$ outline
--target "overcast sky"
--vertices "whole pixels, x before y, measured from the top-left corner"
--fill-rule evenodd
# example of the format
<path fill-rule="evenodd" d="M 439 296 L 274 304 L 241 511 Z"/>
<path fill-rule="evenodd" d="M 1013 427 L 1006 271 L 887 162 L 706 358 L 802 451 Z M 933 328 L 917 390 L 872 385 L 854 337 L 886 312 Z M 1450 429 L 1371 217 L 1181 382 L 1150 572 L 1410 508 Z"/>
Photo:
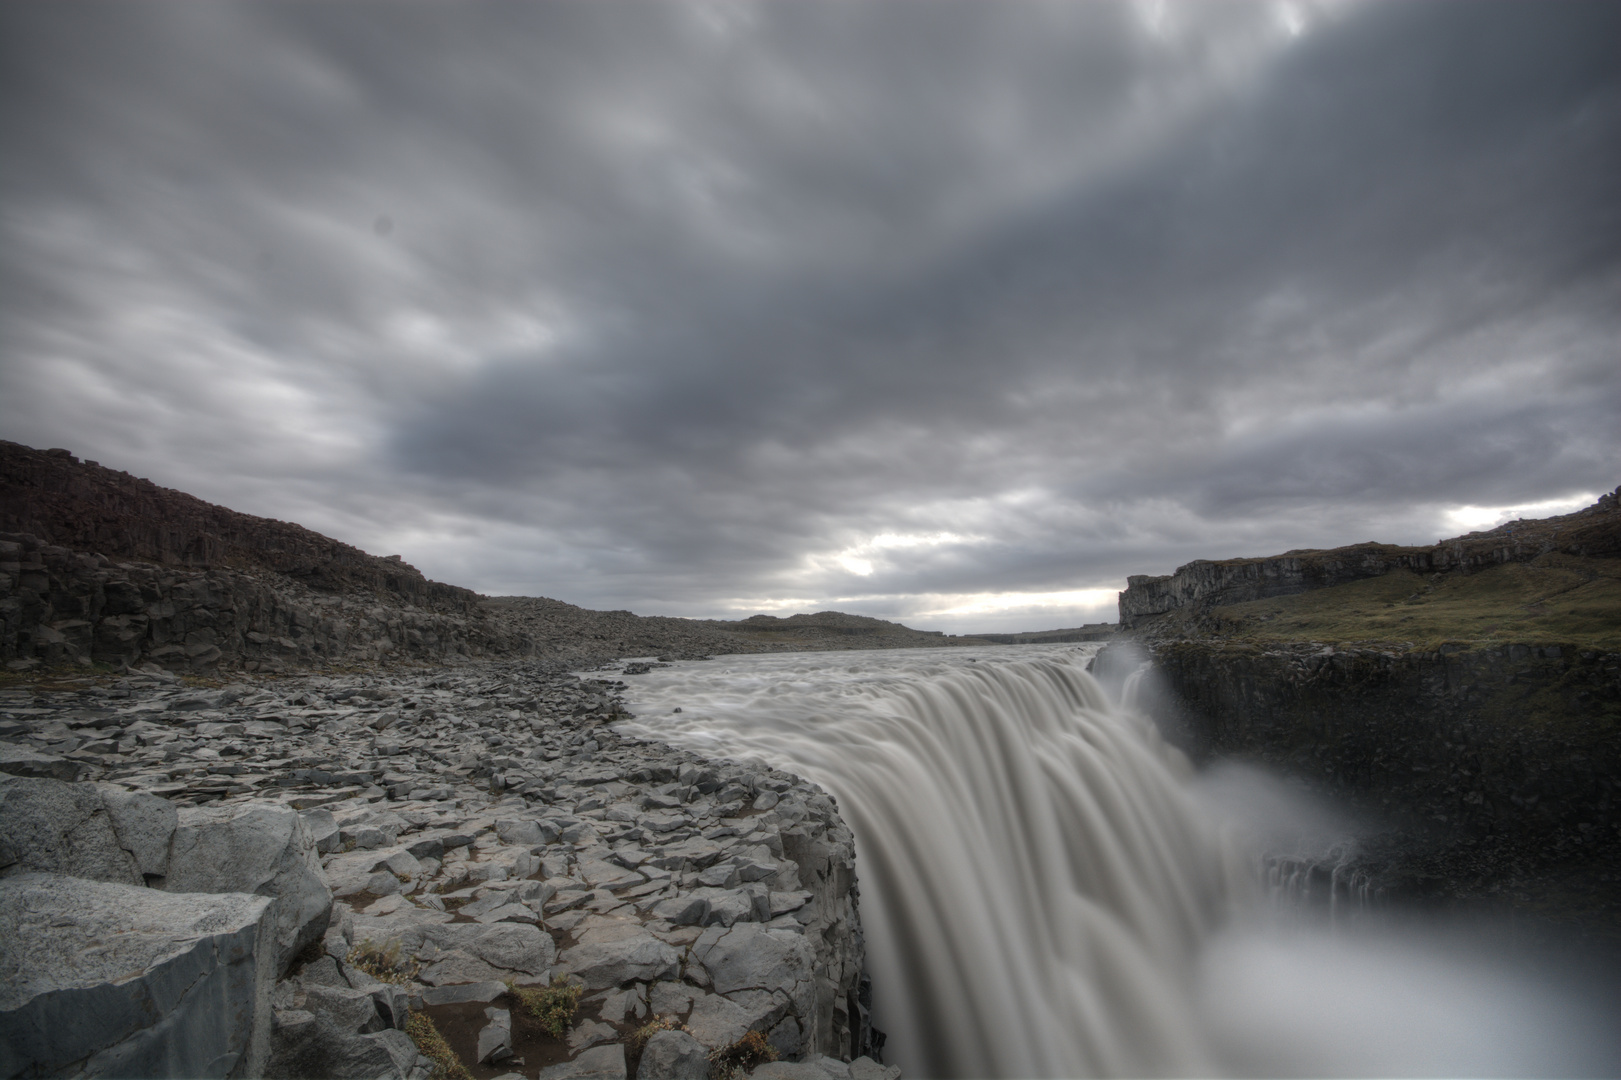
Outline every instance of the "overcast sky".
<path fill-rule="evenodd" d="M 0 14 L 0 437 L 84 456 L 245 512 L 291 520 L 479 591 L 550 596 L 591 607 L 726 618 L 836 608 L 953 632 L 1045 628 L 1110 618 L 1127 574 L 1168 572 L 1182 562 L 1371 540 L 1427 543 L 1502 519 L 1575 509 L 1621 478 L 1621 3 L 817 3 L 4 4 Z"/>

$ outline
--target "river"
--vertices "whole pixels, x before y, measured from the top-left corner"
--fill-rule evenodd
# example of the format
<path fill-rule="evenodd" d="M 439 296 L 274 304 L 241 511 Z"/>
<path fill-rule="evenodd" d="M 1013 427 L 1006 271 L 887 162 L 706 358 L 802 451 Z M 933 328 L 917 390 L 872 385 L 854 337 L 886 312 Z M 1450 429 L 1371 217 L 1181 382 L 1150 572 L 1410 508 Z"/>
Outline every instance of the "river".
<path fill-rule="evenodd" d="M 876 1026 L 888 1034 L 883 1056 L 911 1077 L 1020 1077 L 1272 1075 L 1612 1075 L 1618 1058 L 1602 1007 L 1561 974 L 1495 958 L 1473 935 L 1305 905 L 1276 869 L 1334 857 L 1355 842 L 1353 825 L 1277 778 L 1233 763 L 1197 772 L 1134 706 L 1130 679 L 1111 694 L 1085 670 L 1096 645 L 744 655 L 678 663 L 628 678 L 626 734 L 655 738 L 714 757 L 760 762 L 797 772 L 828 790 L 853 831 Z"/>

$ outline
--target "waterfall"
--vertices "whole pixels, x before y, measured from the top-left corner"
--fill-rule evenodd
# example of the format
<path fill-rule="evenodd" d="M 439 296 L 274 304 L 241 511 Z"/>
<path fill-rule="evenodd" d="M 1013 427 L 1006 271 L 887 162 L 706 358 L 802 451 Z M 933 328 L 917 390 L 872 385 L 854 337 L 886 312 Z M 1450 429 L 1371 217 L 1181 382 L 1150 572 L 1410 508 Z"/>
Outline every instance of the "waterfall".
<path fill-rule="evenodd" d="M 1026 647 L 997 650 L 941 649 L 745 656 L 676 664 L 631 678 L 625 733 L 798 772 L 830 791 L 854 834 L 875 1024 L 889 1035 L 884 1054 L 911 1078 L 1148 1075 L 1608 1075 L 1616 1064 L 1607 1009 L 1615 990 L 1557 996 L 1476 954 L 1438 952 L 1432 934 L 1377 938 L 1343 921 L 1321 935 L 1306 914 L 1268 920 L 1268 911 L 1326 887 L 1330 908 L 1365 895 L 1366 881 L 1347 880 L 1340 818 L 1261 771 L 1231 764 L 1198 775 L 1134 707 L 1147 667 L 1125 676 L 1118 706 L 1083 668 L 1093 646 Z"/>
<path fill-rule="evenodd" d="M 814 656 L 740 665 L 724 696 L 703 691 L 714 672 L 662 673 L 659 687 L 639 682 L 632 693 L 685 706 L 679 717 L 645 699 L 631 702 L 640 719 L 626 730 L 734 757 L 752 757 L 805 774 L 831 792 L 857 838 L 861 903 L 878 1024 L 889 1037 L 887 1053 L 917 1076 L 1058 1076 L 1210 1073 L 1187 990 L 1198 946 L 1248 878 L 1200 815 L 1185 782 L 1187 766 L 1142 718 L 1115 708 L 1095 681 L 1068 655 L 992 663 L 941 663 L 936 655 L 836 663 Z"/>

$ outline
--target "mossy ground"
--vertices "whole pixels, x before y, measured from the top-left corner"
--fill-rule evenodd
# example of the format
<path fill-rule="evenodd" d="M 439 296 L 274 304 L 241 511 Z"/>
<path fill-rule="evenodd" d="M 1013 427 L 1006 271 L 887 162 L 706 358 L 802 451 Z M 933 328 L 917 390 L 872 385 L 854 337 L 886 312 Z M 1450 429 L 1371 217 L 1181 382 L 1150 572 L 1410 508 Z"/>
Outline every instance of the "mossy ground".
<path fill-rule="evenodd" d="M 1611 651 L 1621 649 L 1621 560 L 1549 554 L 1528 563 L 1504 564 L 1471 574 L 1423 575 L 1400 569 L 1378 577 L 1304 593 L 1225 606 L 1210 610 L 1220 636 L 1263 643 L 1307 640 L 1337 643 L 1380 642 L 1430 649 L 1446 642 L 1465 642 L 1478 645 L 1555 643 Z"/>
<path fill-rule="evenodd" d="M 473 1080 L 471 1073 L 457 1056 L 430 1017 L 420 1012 L 413 1012 L 407 1021 L 406 1032 L 415 1044 L 419 1052 L 434 1061 L 435 1065 L 432 1080 Z"/>

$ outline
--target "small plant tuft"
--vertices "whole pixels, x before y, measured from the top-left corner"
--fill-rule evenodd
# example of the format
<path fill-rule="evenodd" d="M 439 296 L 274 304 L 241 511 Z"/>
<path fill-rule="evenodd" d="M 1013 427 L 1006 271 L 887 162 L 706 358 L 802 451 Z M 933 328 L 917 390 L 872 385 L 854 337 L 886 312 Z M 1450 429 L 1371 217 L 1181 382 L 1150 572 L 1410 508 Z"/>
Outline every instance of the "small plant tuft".
<path fill-rule="evenodd" d="M 657 1016 L 637 1028 L 632 1034 L 630 1040 L 633 1046 L 639 1049 L 654 1035 L 661 1031 L 670 1030 L 689 1031 L 687 1027 L 674 1017 L 668 1016 Z"/>
<path fill-rule="evenodd" d="M 751 1030 L 732 1044 L 715 1050 L 709 1055 L 711 1080 L 739 1080 L 761 1064 L 778 1060 L 778 1050 L 767 1042 L 765 1034 L 757 1030 Z"/>
<path fill-rule="evenodd" d="M 397 939 L 381 946 L 368 938 L 352 948 L 345 959 L 348 964 L 383 982 L 402 986 L 413 981 L 420 970 L 420 964 L 403 956 L 400 943 Z"/>
<path fill-rule="evenodd" d="M 507 982 L 509 992 L 531 1016 L 538 1020 L 543 1031 L 555 1039 L 561 1039 L 577 1011 L 585 988 L 583 984 L 564 980 L 543 988 L 518 987 L 514 982 Z"/>
<path fill-rule="evenodd" d="M 434 1061 L 436 1065 L 430 1080 L 473 1080 L 471 1073 L 455 1053 L 429 1016 L 421 1012 L 412 1012 L 409 1017 L 405 1029 L 420 1053 Z"/>

